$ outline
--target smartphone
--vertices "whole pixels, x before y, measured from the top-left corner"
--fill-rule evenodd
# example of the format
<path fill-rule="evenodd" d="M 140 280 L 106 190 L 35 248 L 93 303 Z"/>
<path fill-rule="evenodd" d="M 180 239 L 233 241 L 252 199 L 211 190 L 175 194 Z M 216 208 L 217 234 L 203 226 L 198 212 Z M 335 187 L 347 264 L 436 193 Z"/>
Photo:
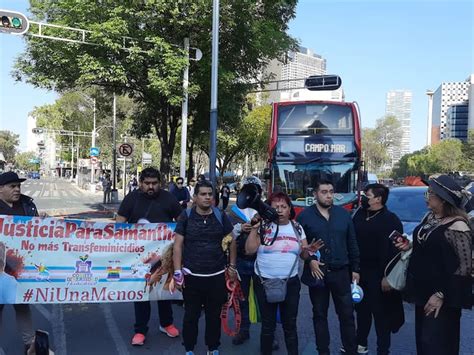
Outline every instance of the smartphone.
<path fill-rule="evenodd" d="M 43 330 L 42 330 L 37 329 L 35 333 L 35 341 L 34 346 L 35 344 L 35 354 L 38 355 L 49 355 L 49 333 Z"/>
<path fill-rule="evenodd" d="M 408 242 L 408 238 L 397 230 L 395 230 L 389 235 L 389 239 L 395 244 L 396 243 L 406 243 Z"/>

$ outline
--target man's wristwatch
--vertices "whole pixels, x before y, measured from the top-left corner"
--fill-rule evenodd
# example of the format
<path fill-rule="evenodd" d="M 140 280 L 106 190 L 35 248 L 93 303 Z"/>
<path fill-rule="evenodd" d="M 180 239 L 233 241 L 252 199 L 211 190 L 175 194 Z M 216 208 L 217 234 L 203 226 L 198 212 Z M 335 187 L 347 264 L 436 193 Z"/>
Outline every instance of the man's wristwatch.
<path fill-rule="evenodd" d="M 435 293 L 435 296 L 442 300 L 444 300 L 444 294 L 441 292 L 439 291 Z"/>

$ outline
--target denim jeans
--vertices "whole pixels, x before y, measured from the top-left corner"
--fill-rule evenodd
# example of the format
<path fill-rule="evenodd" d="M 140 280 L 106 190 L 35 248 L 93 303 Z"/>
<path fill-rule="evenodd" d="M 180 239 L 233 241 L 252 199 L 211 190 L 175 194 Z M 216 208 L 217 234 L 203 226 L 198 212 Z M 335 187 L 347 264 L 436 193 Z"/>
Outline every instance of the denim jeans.
<path fill-rule="evenodd" d="M 146 301 L 142 302 L 134 302 L 135 316 L 136 321 L 134 327 L 136 333 L 140 333 L 146 335 L 148 330 L 148 323 L 150 319 L 151 311 L 151 305 L 150 301 Z M 160 326 L 166 327 L 173 324 L 172 302 L 168 300 L 158 301 L 157 300 L 159 317 Z"/>
<path fill-rule="evenodd" d="M 277 310 L 280 309 L 281 320 L 284 332 L 286 348 L 289 355 L 298 355 L 297 318 L 301 285 L 298 276 L 293 277 L 288 280 L 286 297 L 284 301 L 280 303 L 267 303 L 265 293 L 259 277 L 255 276 L 254 281 L 255 290 L 260 310 L 262 323 L 260 340 L 261 342 L 261 351 L 262 355 L 267 355 L 272 354 L 272 349 L 276 324 Z"/>
<path fill-rule="evenodd" d="M 309 293 L 313 308 L 313 323 L 316 339 L 317 348 L 320 354 L 330 354 L 329 350 L 330 338 L 327 319 L 329 304 L 329 296 L 332 295 L 337 315 L 339 319 L 341 339 L 347 355 L 357 355 L 357 348 L 356 333 L 351 292 L 351 279 L 349 269 L 345 268 L 336 270 L 332 270 L 328 267 L 325 277 L 325 287 L 309 287 Z"/>

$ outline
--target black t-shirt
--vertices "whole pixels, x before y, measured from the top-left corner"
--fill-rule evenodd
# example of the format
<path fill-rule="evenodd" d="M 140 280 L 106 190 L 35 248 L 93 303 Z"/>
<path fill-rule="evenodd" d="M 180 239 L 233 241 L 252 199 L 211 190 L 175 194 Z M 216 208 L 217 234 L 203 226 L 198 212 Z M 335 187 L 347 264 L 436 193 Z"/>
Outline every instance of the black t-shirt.
<path fill-rule="evenodd" d="M 191 270 L 192 273 L 199 274 L 212 274 L 220 271 L 224 269 L 226 264 L 226 256 L 222 248 L 222 239 L 233 230 L 232 223 L 224 212 L 222 212 L 222 223 L 219 221 L 214 213 L 203 216 L 197 213 L 194 207 L 188 217 L 186 209 L 182 212 L 178 219 L 175 232 L 184 236 L 183 261 L 183 266 Z"/>
<path fill-rule="evenodd" d="M 145 219 L 152 223 L 164 223 L 171 222 L 177 218 L 182 211 L 181 207 L 176 199 L 172 194 L 165 190 L 160 189 L 158 194 L 152 197 L 150 197 L 140 190 L 135 190 L 126 195 L 119 208 L 118 215 L 125 217 L 129 223 L 137 223 L 139 219 Z"/>

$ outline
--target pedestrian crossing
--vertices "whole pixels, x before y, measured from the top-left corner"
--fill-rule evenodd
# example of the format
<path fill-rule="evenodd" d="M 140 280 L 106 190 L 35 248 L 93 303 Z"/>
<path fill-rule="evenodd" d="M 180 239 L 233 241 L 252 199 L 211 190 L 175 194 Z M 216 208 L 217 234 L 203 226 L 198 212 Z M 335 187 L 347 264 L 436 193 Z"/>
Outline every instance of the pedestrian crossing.
<path fill-rule="evenodd" d="M 22 184 L 22 193 L 34 199 L 43 198 L 59 199 L 76 198 L 84 196 L 78 191 L 74 188 L 69 186 L 63 186 L 64 189 L 62 189 L 58 186 L 59 184 L 38 180 L 29 180 Z"/>
<path fill-rule="evenodd" d="M 38 190 L 34 191 L 26 189 L 22 189 L 23 194 L 33 198 L 64 198 L 79 197 L 83 196 L 78 192 L 73 190 L 46 190 L 42 191 Z"/>

